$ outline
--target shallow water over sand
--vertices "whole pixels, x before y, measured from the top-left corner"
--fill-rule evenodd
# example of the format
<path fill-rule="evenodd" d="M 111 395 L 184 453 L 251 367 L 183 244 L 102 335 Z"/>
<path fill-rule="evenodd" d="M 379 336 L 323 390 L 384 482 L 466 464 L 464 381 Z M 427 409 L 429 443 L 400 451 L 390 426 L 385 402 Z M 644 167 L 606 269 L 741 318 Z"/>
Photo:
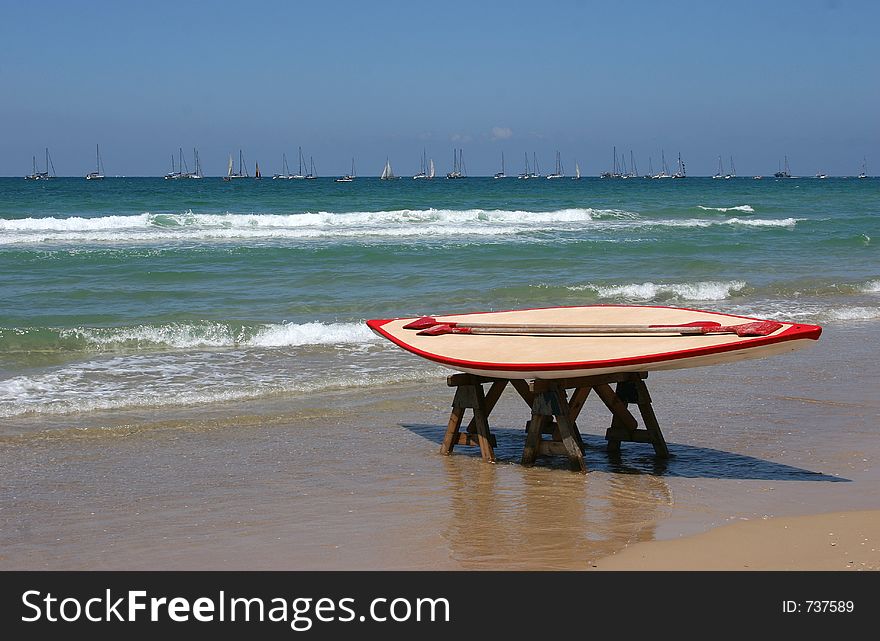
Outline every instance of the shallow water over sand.
<path fill-rule="evenodd" d="M 579 421 L 588 445 L 586 477 L 568 471 L 562 460 L 543 459 L 531 470 L 519 466 L 527 409 L 518 397 L 505 396 L 490 419 L 498 440 L 498 464 L 484 464 L 472 448 L 458 448 L 451 458 L 438 453 L 452 395 L 441 377 L 366 391 L 350 390 L 190 409 L 89 415 L 88 422 L 69 415 L 70 430 L 54 422 L 43 432 L 34 424 L 0 440 L 0 568 L 70 568 L 405 569 L 582 568 L 630 543 L 697 532 L 737 519 L 878 507 L 880 386 L 870 372 L 875 364 L 877 329 L 872 323 L 830 324 L 815 348 L 786 356 L 731 366 L 651 374 L 647 382 L 673 458 L 658 463 L 649 445 L 625 444 L 619 461 L 608 458 L 602 436 L 610 418 L 593 398 Z"/>

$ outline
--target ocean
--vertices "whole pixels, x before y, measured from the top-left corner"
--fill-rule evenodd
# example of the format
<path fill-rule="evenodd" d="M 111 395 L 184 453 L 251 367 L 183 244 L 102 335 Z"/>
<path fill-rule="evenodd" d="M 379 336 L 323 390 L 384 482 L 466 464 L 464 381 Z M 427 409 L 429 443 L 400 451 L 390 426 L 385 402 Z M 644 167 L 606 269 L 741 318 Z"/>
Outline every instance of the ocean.
<path fill-rule="evenodd" d="M 787 321 L 880 327 L 880 179 L 819 179 L 551 180 L 490 179 L 432 180 L 358 178 L 350 184 L 323 178 L 314 181 L 122 178 L 94 182 L 72 177 L 36 183 L 7 177 L 0 186 L 0 436 L 103 425 L 108 414 L 163 411 L 179 415 L 245 401 L 276 401 L 315 394 L 439 380 L 447 372 L 374 337 L 363 323 L 369 318 L 600 303 L 627 303 L 691 307 Z"/>

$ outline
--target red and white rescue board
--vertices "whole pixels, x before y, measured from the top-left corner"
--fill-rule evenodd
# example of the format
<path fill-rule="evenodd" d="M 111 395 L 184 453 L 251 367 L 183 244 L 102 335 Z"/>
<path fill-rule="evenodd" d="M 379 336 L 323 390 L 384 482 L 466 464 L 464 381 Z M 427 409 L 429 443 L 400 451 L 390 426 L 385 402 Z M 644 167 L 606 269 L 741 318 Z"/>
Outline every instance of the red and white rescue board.
<path fill-rule="evenodd" d="M 417 318 L 367 320 L 367 324 L 372 331 L 408 351 L 453 370 L 498 378 L 548 379 L 595 375 L 619 372 L 665 370 L 722 364 L 791 352 L 813 344 L 820 336 L 822 328 L 815 325 L 780 323 L 768 335 L 740 336 L 735 333 L 710 333 L 699 335 L 682 335 L 676 332 L 643 334 L 632 333 L 560 335 L 556 334 L 508 334 L 500 333 L 420 335 L 417 330 L 403 328 Z M 689 309 L 650 306 L 619 306 L 601 305 L 462 314 L 435 317 L 437 322 L 465 326 L 468 322 L 559 326 L 608 325 L 679 325 L 704 322 L 729 326 L 756 322 L 760 319 Z"/>

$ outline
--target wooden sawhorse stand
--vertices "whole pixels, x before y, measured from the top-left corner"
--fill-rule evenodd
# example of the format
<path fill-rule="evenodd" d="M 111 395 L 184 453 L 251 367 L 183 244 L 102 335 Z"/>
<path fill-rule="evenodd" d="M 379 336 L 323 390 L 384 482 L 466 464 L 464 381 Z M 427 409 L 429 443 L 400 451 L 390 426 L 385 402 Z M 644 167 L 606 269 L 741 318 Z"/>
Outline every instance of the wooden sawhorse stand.
<path fill-rule="evenodd" d="M 583 455 L 584 445 L 576 421 L 592 390 L 612 413 L 612 422 L 605 435 L 610 453 L 619 452 L 621 441 L 652 443 L 657 458 L 668 458 L 669 452 L 652 407 L 652 402 L 645 383 L 647 372 L 633 372 L 560 379 L 537 379 L 531 382 L 521 379 L 490 378 L 468 374 L 455 374 L 448 377 L 447 385 L 456 389 L 448 425 L 441 448 L 441 454 L 450 455 L 455 446 L 479 446 L 483 460 L 495 463 L 494 448 L 497 443 L 489 428 L 488 418 L 509 383 L 531 409 L 531 418 L 526 424 L 526 440 L 521 462 L 531 466 L 539 455 L 566 455 L 574 469 L 586 474 L 586 466 Z M 637 404 L 644 425 L 643 429 L 628 408 L 629 404 Z M 473 412 L 465 431 L 461 431 L 466 408 Z M 491 383 L 487 393 L 482 386 Z M 573 390 L 570 397 L 567 390 Z"/>

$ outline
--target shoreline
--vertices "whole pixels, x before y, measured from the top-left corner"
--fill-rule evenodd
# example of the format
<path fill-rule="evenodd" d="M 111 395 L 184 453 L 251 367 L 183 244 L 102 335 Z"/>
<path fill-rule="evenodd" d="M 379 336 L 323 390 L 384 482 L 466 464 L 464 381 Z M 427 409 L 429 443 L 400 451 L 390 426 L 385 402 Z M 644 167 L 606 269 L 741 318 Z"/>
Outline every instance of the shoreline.
<path fill-rule="evenodd" d="M 706 532 L 680 538 L 636 543 L 591 564 L 591 570 L 606 571 L 690 571 L 694 570 L 751 571 L 815 570 L 828 571 L 880 570 L 880 509 L 823 513 L 801 516 L 746 520 L 712 529 Z"/>

